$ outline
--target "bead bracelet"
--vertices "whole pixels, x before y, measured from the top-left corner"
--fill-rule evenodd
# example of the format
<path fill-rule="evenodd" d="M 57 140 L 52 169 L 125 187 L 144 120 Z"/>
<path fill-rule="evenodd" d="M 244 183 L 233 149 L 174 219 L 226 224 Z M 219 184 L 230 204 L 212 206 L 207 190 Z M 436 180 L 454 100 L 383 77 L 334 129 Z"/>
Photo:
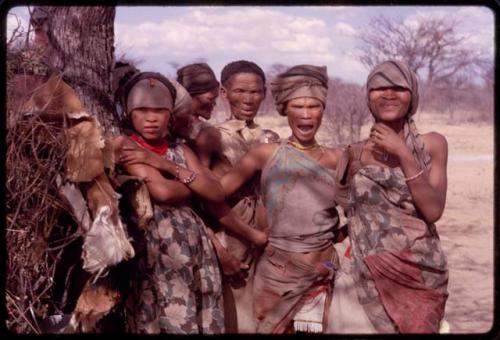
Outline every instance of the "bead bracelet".
<path fill-rule="evenodd" d="M 177 165 L 176 164 L 175 171 L 175 178 L 184 184 L 189 184 L 195 180 L 197 176 L 196 172 L 189 170 L 191 173 L 189 176 L 183 179 L 180 178 L 180 167 Z"/>

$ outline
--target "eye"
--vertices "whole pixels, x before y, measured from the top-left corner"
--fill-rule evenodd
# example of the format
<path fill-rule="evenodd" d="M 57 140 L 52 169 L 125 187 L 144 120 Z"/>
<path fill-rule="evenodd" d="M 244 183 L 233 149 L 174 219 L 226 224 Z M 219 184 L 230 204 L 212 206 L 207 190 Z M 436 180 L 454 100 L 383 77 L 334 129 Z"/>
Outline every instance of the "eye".
<path fill-rule="evenodd" d="M 404 92 L 409 91 L 409 90 L 403 87 L 399 87 L 399 86 L 397 87 L 393 87 L 393 90 L 397 92 Z"/>

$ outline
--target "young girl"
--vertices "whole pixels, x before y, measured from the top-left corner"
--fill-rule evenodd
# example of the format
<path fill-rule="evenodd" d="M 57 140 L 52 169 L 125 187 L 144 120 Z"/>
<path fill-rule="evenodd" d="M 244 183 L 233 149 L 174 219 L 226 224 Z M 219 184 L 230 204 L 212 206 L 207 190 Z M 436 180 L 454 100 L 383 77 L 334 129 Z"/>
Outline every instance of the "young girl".
<path fill-rule="evenodd" d="M 114 142 L 117 162 L 127 173 L 144 179 L 153 202 L 154 218 L 145 232 L 145 257 L 140 258 L 135 290 L 131 295 L 131 317 L 129 321 L 130 332 L 153 333 L 211 334 L 224 332 L 223 308 L 221 280 L 217 259 L 203 222 L 193 211 L 189 199 L 193 194 L 211 202 L 223 202 L 224 196 L 220 183 L 206 170 L 187 146 L 166 141 L 176 94 L 175 88 L 166 78 L 157 73 L 142 72 L 132 77 L 124 86 L 123 91 L 125 119 L 125 127 L 130 129 L 126 136 L 118 137 Z"/>

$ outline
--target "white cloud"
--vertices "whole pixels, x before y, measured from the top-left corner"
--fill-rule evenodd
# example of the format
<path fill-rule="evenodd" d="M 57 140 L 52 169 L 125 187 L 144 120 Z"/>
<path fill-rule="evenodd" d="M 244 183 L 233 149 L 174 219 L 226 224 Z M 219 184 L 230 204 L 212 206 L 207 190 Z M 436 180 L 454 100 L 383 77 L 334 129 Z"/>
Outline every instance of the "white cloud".
<path fill-rule="evenodd" d="M 186 15 L 159 22 L 145 22 L 138 25 L 131 25 L 121 22 L 115 23 L 116 39 L 120 47 L 144 58 L 162 55 L 190 59 L 194 55 L 212 57 L 222 55 L 231 58 L 236 55 L 242 58 L 265 60 L 270 64 L 277 62 L 285 62 L 292 65 L 298 60 L 304 60 L 306 56 L 310 56 L 310 61 L 325 62 L 332 60 L 333 45 L 325 22 L 316 18 L 307 18 L 264 8 L 227 9 L 201 8 L 197 7 L 188 11 Z"/>
<path fill-rule="evenodd" d="M 358 32 L 357 31 L 354 27 L 349 24 L 344 22 L 340 22 L 335 25 L 333 31 L 334 29 L 334 33 L 340 35 L 348 37 L 354 37 L 356 36 Z"/>

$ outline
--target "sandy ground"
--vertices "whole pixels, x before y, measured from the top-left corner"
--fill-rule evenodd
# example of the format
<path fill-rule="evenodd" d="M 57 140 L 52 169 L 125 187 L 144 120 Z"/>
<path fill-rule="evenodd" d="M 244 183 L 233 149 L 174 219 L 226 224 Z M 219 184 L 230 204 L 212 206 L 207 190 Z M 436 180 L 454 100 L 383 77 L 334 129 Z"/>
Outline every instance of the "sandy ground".
<path fill-rule="evenodd" d="M 493 239 L 494 188 L 493 184 L 494 166 L 493 160 L 494 150 L 494 130 L 492 125 L 469 125 L 465 124 L 457 126 L 437 123 L 423 117 L 419 127 L 422 132 L 439 131 L 447 138 L 449 150 L 447 202 L 444 214 L 437 224 L 443 248 L 448 257 L 449 269 L 449 298 L 446 306 L 445 317 L 450 324 L 452 333 L 480 333 L 489 331 L 492 326 L 493 318 L 493 258 L 494 254 Z"/>
<path fill-rule="evenodd" d="M 434 114 L 420 114 L 416 118 L 418 128 L 421 133 L 436 131 L 441 133 L 447 138 L 449 150 L 447 204 L 443 215 L 436 225 L 440 235 L 443 249 L 448 257 L 449 273 L 449 295 L 445 312 L 445 319 L 450 323 L 451 333 L 481 333 L 488 332 L 492 326 L 493 318 L 493 208 L 494 130 L 492 125 L 474 125 L 470 124 L 450 125 L 445 117 Z M 290 132 L 285 117 L 264 117 L 256 120 L 263 126 L 271 128 L 284 137 L 288 137 Z M 327 131 L 323 128 L 319 132 L 319 140 L 326 140 Z M 362 130 L 362 137 L 366 136 L 370 127 L 366 125 Z"/>

